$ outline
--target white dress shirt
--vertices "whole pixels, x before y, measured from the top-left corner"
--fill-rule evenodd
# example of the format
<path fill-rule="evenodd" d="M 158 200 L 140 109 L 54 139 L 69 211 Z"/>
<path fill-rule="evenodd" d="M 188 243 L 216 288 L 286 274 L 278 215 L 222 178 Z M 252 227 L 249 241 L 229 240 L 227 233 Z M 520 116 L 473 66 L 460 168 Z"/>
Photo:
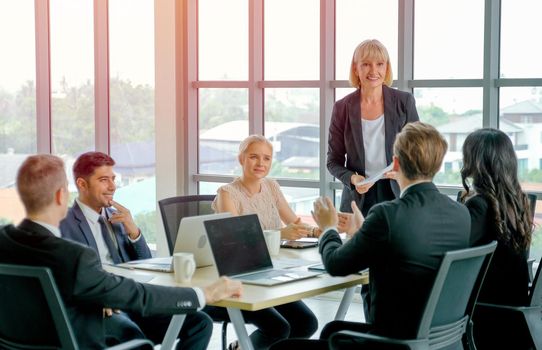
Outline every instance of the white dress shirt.
<path fill-rule="evenodd" d="M 362 133 L 364 146 L 365 160 L 365 176 L 369 177 L 379 172 L 387 166 L 385 150 L 385 132 L 384 113 L 376 119 L 370 120 L 362 119 Z"/>

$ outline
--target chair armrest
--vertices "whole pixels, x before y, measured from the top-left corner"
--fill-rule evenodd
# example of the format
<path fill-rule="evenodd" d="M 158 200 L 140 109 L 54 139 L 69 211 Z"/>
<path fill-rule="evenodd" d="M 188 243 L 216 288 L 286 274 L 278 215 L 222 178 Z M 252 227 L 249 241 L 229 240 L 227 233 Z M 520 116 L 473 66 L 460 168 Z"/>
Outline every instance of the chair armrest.
<path fill-rule="evenodd" d="M 515 306 L 505 305 L 486 303 L 476 303 L 475 310 L 478 308 L 482 309 L 485 308 L 496 310 L 523 312 L 524 310 L 535 309 L 539 309 L 539 307 L 521 306 Z"/>
<path fill-rule="evenodd" d="M 363 346 L 366 346 L 380 344 L 387 344 L 386 349 L 413 349 L 420 350 L 429 349 L 429 344 L 427 339 L 417 340 L 419 339 L 408 340 L 391 338 L 372 334 L 349 331 L 346 330 L 337 332 L 331 335 L 328 342 L 331 349 L 339 349 L 341 348 L 339 344 L 340 341 L 345 341 L 359 339 L 363 341 Z"/>
<path fill-rule="evenodd" d="M 155 349 L 154 348 L 154 344 L 149 340 L 145 339 L 134 339 L 114 346 L 106 348 L 105 350 L 121 350 L 139 348 L 141 347 L 142 349 L 147 348 L 151 350 Z"/>

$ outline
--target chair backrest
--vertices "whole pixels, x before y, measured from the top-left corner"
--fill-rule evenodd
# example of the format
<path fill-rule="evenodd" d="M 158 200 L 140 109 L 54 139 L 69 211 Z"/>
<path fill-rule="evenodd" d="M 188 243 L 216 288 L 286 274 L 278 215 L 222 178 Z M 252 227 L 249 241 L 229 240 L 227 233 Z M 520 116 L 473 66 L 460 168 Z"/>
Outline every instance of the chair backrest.
<path fill-rule="evenodd" d="M 418 331 L 417 339 L 429 339 L 429 345 L 431 349 L 439 349 L 455 343 L 461 342 L 478 296 L 478 293 L 497 243 L 494 241 L 486 245 L 448 252 L 444 256 L 439 269 L 431 292 L 422 317 Z"/>
<path fill-rule="evenodd" d="M 61 298 L 50 269 L 46 267 L 25 266 L 19 265 L 0 264 L 0 349 L 78 349 L 77 343 Z"/>
<path fill-rule="evenodd" d="M 180 196 L 163 199 L 158 202 L 164 227 L 169 250 L 170 254 L 173 254 L 175 244 L 181 219 L 184 217 L 201 215 L 214 213 L 213 212 L 211 205 L 216 195 L 192 195 L 188 196 Z"/>

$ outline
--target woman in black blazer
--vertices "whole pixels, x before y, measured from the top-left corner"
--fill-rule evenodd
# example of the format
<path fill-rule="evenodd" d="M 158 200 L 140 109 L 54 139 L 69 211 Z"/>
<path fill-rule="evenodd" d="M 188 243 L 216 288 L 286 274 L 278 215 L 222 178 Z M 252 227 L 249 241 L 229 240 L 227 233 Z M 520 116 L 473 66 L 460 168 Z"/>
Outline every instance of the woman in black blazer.
<path fill-rule="evenodd" d="M 395 137 L 407 123 L 419 120 L 413 96 L 409 93 L 390 88 L 393 78 L 390 60 L 386 49 L 378 40 L 366 40 L 357 46 L 354 52 L 350 69 L 350 84 L 358 89 L 335 103 L 330 124 L 327 159 L 327 165 L 329 172 L 344 184 L 340 209 L 344 212 L 351 212 L 351 201 L 354 200 L 365 216 L 374 204 L 398 197 L 400 192 L 396 182 L 389 180 L 394 178 L 394 172 L 386 172 L 386 178 L 373 184 L 355 185 L 367 177 L 375 174 L 392 162 L 392 154 Z"/>
<path fill-rule="evenodd" d="M 527 197 L 521 189 L 517 175 L 517 158 L 510 138 L 500 130 L 487 128 L 475 131 L 468 136 L 463 145 L 463 166 L 461 170 L 462 183 L 465 189 L 460 200 L 465 203 L 471 215 L 471 245 L 475 246 L 497 240 L 498 244 L 479 294 L 478 302 L 518 306 L 527 304 L 529 278 L 527 262 L 533 229 L 532 215 Z M 513 341 L 510 336 L 500 340 L 497 334 L 514 334 L 506 320 L 497 320 L 475 311 L 474 320 L 475 341 L 478 349 L 503 348 L 503 341 L 512 340 L 511 346 L 518 349 L 522 348 L 515 338 Z M 502 333 L 497 330 L 503 327 Z"/>

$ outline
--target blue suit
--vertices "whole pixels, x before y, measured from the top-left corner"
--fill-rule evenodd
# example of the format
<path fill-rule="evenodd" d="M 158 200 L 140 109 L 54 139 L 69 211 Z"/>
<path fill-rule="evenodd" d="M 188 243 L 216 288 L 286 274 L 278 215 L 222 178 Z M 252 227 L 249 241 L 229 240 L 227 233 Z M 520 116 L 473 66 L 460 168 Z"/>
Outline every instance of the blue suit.
<path fill-rule="evenodd" d="M 143 316 L 138 313 L 127 314 L 123 313 L 115 314 L 105 319 L 105 333 L 110 345 L 136 338 L 148 338 L 156 343 L 160 343 L 164 336 L 170 321 L 171 316 Z M 198 312 L 187 316 L 179 335 L 181 340 L 178 344 L 177 349 L 206 349 L 212 332 L 212 320 L 204 312 Z M 60 226 L 62 237 L 82 244 L 92 248 L 98 253 L 97 245 L 87 220 L 77 202 L 69 209 L 65 219 L 61 221 Z M 151 253 L 143 235 L 134 244 L 130 241 L 123 225 L 118 223 L 111 224 L 118 245 L 121 262 L 151 258 Z M 110 208 L 105 208 L 108 218 L 115 211 Z"/>
<path fill-rule="evenodd" d="M 77 202 L 74 202 L 74 205 L 69 210 L 66 217 L 60 224 L 60 229 L 62 233 L 62 237 L 81 243 L 92 248 L 98 253 L 97 245 L 87 220 Z M 152 255 L 143 235 L 135 244 L 130 241 L 123 225 L 119 223 L 111 223 L 119 249 L 119 253 L 123 262 L 151 258 Z M 105 208 L 109 218 L 114 211 L 110 208 Z"/>

